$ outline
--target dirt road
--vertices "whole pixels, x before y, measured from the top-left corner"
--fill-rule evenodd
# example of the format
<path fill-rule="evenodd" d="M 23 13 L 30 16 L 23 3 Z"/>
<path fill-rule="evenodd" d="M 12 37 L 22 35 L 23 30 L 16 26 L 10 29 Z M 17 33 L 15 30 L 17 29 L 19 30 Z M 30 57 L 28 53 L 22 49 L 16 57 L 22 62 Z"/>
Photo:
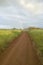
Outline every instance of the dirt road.
<path fill-rule="evenodd" d="M 32 43 L 30 38 L 26 32 L 23 32 L 19 38 L 18 38 L 14 41 L 13 42 L 9 48 L 1 55 L 0 60 L 0 65 L 41 65 L 41 64 L 35 51 Z"/>

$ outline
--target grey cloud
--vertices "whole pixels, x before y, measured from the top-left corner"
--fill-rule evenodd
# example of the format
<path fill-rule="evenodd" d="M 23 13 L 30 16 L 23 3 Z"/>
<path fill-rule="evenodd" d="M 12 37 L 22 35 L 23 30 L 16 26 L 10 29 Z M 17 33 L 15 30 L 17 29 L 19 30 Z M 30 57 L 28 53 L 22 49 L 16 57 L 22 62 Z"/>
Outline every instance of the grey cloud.
<path fill-rule="evenodd" d="M 26 3 L 33 2 L 39 2 L 37 3 L 43 2 L 43 0 L 25 0 Z"/>
<path fill-rule="evenodd" d="M 19 5 L 19 0 L 0 0 L 0 6 L 11 6 L 11 5 L 15 6 Z"/>
<path fill-rule="evenodd" d="M 0 6 L 8 6 L 9 4 L 10 3 L 6 0 L 0 0 Z"/>
<path fill-rule="evenodd" d="M 19 1 L 21 0 L 0 0 L 0 25 L 11 25 L 9 26 L 20 28 L 21 26 L 26 27 L 33 25 L 36 26 L 41 26 L 43 22 L 42 23 L 43 20 L 39 19 L 42 17 L 43 17 L 42 13 L 39 17 L 39 15 L 35 16 L 34 17 L 34 13 L 33 15 L 30 11 L 28 11 L 25 9 L 20 6 L 22 5 L 19 5 Z M 38 3 L 43 1 L 41 0 L 25 0 L 26 3 L 30 3 L 31 1 L 31 3 L 35 2 L 39 2 Z M 22 23 L 22 26 L 20 22 L 23 22 L 25 23 Z M 1 15 L 2 13 L 2 17 Z M 5 7 L 2 7 L 3 6 Z"/>
<path fill-rule="evenodd" d="M 10 5 L 8 6 L 13 5 L 13 6 L 16 5 L 14 6 L 18 5 L 19 7 L 20 3 L 20 0 L 0 0 L 0 5 L 6 6 L 7 4 L 7 6 Z M 26 4 L 27 3 L 31 3 L 29 2 L 34 3 L 36 2 L 37 3 L 43 2 L 43 0 L 24 0 Z"/>

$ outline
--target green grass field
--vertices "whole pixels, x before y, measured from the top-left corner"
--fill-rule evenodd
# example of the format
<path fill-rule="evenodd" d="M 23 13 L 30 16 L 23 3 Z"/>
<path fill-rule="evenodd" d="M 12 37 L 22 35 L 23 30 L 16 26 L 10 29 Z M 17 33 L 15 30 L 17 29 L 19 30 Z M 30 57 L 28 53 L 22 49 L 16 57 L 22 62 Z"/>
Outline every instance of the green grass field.
<path fill-rule="evenodd" d="M 37 47 L 41 53 L 42 57 L 43 55 L 43 29 L 33 29 L 29 30 L 29 32 L 31 36 L 33 39 L 33 40 L 35 43 Z"/>
<path fill-rule="evenodd" d="M 22 30 L 0 30 L 0 52 L 4 50 L 4 49 L 8 47 L 10 42 L 19 35 L 20 35 L 21 31 Z"/>

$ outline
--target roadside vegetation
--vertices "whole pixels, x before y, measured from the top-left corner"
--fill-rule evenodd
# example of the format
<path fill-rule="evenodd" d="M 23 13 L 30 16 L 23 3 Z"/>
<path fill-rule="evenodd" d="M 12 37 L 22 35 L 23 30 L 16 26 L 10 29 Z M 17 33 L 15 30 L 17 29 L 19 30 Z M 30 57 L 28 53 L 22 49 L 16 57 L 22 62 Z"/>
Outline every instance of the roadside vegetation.
<path fill-rule="evenodd" d="M 21 31 L 22 30 L 15 30 L 11 29 L 13 30 L 0 30 L 0 53 L 4 51 L 9 45 L 12 40 L 20 35 Z"/>
<path fill-rule="evenodd" d="M 42 60 L 43 63 L 43 29 L 37 29 L 35 28 L 31 29 L 33 28 L 29 29 L 29 32 L 32 38 L 35 43 L 37 48 L 39 51 L 38 51 Z"/>

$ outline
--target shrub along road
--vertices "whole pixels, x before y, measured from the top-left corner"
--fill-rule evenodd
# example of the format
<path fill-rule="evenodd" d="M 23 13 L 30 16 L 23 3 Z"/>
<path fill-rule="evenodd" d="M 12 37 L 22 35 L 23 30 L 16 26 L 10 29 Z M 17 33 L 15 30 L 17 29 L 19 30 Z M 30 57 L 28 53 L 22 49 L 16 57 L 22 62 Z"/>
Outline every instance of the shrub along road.
<path fill-rule="evenodd" d="M 41 64 L 38 58 L 37 54 L 34 49 L 32 42 L 29 36 L 26 32 L 24 32 L 19 36 L 21 37 L 19 37 L 15 40 L 14 40 L 8 49 L 1 55 L 0 60 L 0 65 L 41 65 Z"/>

